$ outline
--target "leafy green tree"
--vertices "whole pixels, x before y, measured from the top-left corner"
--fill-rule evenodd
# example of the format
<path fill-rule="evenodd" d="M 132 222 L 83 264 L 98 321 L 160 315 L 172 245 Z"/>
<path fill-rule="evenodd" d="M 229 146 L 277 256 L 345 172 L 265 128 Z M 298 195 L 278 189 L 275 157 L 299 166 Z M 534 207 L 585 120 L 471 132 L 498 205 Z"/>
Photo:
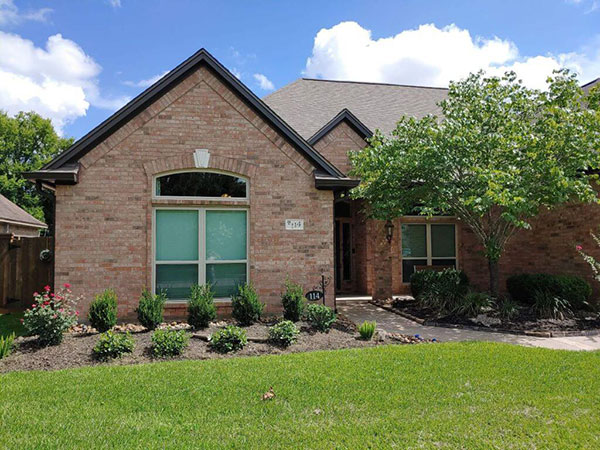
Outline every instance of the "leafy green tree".
<path fill-rule="evenodd" d="M 0 111 L 0 193 L 38 219 L 48 221 L 52 221 L 50 201 L 37 191 L 34 184 L 24 179 L 21 173 L 38 169 L 72 144 L 72 139 L 59 138 L 50 121 L 33 112 L 21 112 L 11 118 L 7 113 Z"/>
<path fill-rule="evenodd" d="M 367 199 L 371 216 L 378 219 L 392 219 L 416 210 L 422 215 L 451 214 L 469 226 L 482 244 L 489 266 L 491 295 L 498 296 L 498 262 L 507 243 L 516 230 L 530 228 L 530 220 L 544 208 L 552 208 L 570 201 L 599 203 L 594 186 L 598 177 L 585 170 L 600 168 L 600 91 L 591 92 L 586 99 L 574 75 L 562 69 L 548 79 L 547 91 L 526 88 L 512 71 L 501 77 L 487 77 L 481 72 L 450 84 L 447 99 L 440 103 L 444 117 L 402 118 L 389 137 L 377 132 L 366 149 L 350 154 L 354 175 L 360 177 L 361 183 L 353 192 L 354 197 Z"/>

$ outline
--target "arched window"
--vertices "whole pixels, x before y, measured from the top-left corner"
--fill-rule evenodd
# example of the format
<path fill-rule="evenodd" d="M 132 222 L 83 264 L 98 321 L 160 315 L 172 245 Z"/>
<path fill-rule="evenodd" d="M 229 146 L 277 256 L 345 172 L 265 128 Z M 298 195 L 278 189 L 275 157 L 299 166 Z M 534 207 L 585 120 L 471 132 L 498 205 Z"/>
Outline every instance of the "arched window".
<path fill-rule="evenodd" d="M 245 179 L 231 175 L 221 173 L 204 171 L 190 171 L 163 175 L 156 178 L 155 185 L 155 197 L 182 197 L 205 198 L 217 198 L 221 199 L 230 198 L 247 198 L 248 194 L 247 183 Z"/>

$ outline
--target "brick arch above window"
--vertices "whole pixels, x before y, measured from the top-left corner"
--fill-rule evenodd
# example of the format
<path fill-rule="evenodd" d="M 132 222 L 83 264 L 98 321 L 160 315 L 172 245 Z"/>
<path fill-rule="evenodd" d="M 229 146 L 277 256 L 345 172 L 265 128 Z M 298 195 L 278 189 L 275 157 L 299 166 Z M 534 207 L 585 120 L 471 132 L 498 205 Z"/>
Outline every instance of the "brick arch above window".
<path fill-rule="evenodd" d="M 199 170 L 195 163 L 193 152 L 188 153 L 190 154 L 166 157 L 148 162 L 143 165 L 145 171 L 150 180 L 155 176 L 167 172 L 174 171 Z M 207 166 L 201 169 L 216 170 L 241 175 L 246 178 L 251 179 L 255 176 L 258 166 L 238 158 L 233 158 L 215 155 L 210 155 Z"/>

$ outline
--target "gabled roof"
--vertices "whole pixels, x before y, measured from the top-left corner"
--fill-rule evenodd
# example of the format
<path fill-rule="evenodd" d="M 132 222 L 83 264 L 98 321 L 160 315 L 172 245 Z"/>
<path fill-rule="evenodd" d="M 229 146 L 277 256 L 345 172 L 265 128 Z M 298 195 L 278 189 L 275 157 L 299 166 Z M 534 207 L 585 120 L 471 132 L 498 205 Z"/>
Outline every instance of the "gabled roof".
<path fill-rule="evenodd" d="M 0 193 L 0 222 L 6 222 L 14 224 L 28 226 L 36 228 L 47 228 L 46 224 L 40 221 L 12 202 L 2 195 Z"/>
<path fill-rule="evenodd" d="M 600 78 L 596 78 L 596 79 L 589 82 L 581 86 L 581 87 L 586 94 L 588 94 L 591 89 L 599 84 L 600 84 Z"/>
<path fill-rule="evenodd" d="M 370 138 L 373 134 L 371 130 L 367 127 L 359 120 L 356 117 L 352 112 L 345 108 L 339 113 L 312 136 L 307 140 L 311 145 L 315 144 L 323 137 L 342 122 L 345 122 L 359 134 L 364 139 Z"/>
<path fill-rule="evenodd" d="M 402 116 L 421 117 L 430 114 L 441 115 L 441 109 L 436 105 L 447 96 L 447 89 L 441 88 L 376 83 L 326 80 L 301 78 L 263 98 L 269 106 L 306 139 L 311 139 L 328 121 L 342 110 L 347 108 L 366 127 L 371 130 L 379 129 L 386 134 L 394 129 L 398 121 Z"/>
<path fill-rule="evenodd" d="M 277 130 L 320 171 L 324 172 L 334 177 L 344 177 L 344 175 L 321 155 L 301 136 L 239 80 L 222 65 L 205 49 L 201 49 L 131 101 L 107 119 L 38 171 L 26 174 L 28 179 L 59 181 L 57 172 L 65 169 L 66 166 L 73 167 L 77 165 L 78 160 L 120 127 L 169 90 L 201 65 L 205 65 L 214 71 L 234 92 Z"/>

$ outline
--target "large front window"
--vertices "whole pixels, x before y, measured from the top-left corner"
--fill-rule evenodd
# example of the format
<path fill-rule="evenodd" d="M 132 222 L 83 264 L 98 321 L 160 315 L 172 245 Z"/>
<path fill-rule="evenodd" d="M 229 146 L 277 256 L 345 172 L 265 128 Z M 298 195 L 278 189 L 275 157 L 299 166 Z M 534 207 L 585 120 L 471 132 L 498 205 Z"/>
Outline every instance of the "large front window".
<path fill-rule="evenodd" d="M 179 209 L 171 208 L 156 208 L 155 213 L 155 234 L 154 283 L 156 292 L 165 291 L 169 300 L 183 300 L 189 298 L 190 285 L 210 283 L 213 287 L 217 298 L 230 297 L 237 289 L 237 285 L 247 282 L 247 211 L 242 209 L 192 208 Z"/>
<path fill-rule="evenodd" d="M 402 224 L 402 279 L 404 283 L 410 282 L 410 278 L 419 266 L 451 266 L 456 267 L 456 232 L 454 224 Z"/>

